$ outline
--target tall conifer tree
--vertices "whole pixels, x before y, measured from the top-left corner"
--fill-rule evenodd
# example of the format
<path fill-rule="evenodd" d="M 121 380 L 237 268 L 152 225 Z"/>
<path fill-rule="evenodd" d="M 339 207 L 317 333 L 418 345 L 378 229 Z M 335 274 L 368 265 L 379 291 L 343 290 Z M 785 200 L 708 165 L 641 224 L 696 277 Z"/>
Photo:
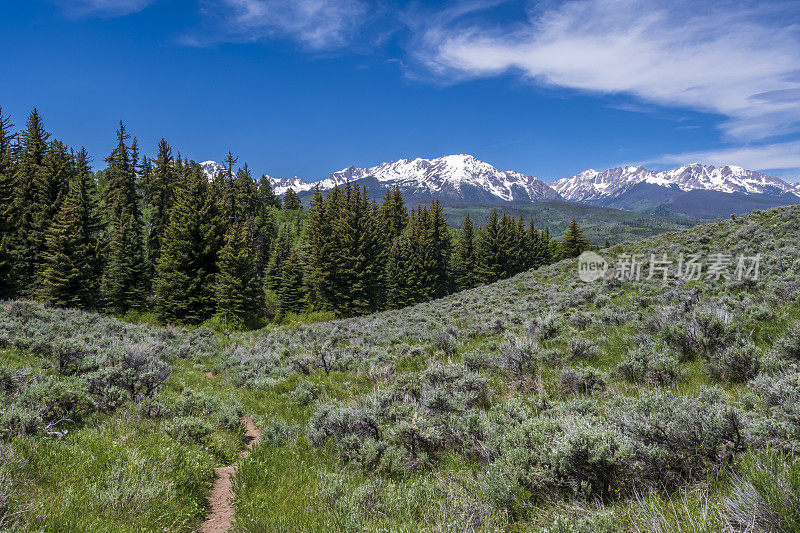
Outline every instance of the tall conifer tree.
<path fill-rule="evenodd" d="M 483 283 L 490 283 L 500 279 L 502 275 L 503 259 L 502 238 L 500 220 L 497 210 L 493 209 L 488 219 L 485 227 L 480 234 L 478 260 L 479 277 Z"/>
<path fill-rule="evenodd" d="M 264 302 L 261 277 L 257 270 L 250 229 L 247 223 L 243 222 L 235 226 L 230 227 L 225 236 L 225 244 L 219 254 L 218 267 L 215 288 L 217 312 L 225 316 L 237 317 L 243 319 L 254 317 L 262 311 Z"/>
<path fill-rule="evenodd" d="M 420 301 L 420 288 L 416 265 L 414 248 L 409 237 L 410 232 L 406 231 L 394 241 L 388 255 L 388 260 L 386 270 L 386 307 L 393 309 L 400 308 L 411 305 Z"/>
<path fill-rule="evenodd" d="M 161 320 L 174 323 L 199 323 L 213 315 L 215 311 L 215 281 L 218 253 L 222 242 L 224 225 L 218 204 L 210 193 L 208 181 L 198 164 L 183 166 L 175 201 L 165 231 L 154 282 L 154 307 Z"/>
<path fill-rule="evenodd" d="M 301 203 L 297 194 L 292 188 L 289 188 L 284 195 L 283 202 L 283 209 L 290 210 L 298 210 L 302 208 Z"/>
<path fill-rule="evenodd" d="M 104 205 L 108 227 L 104 269 L 101 284 L 102 297 L 107 310 L 117 313 L 122 313 L 131 308 L 140 308 L 144 306 L 146 297 L 147 273 L 145 261 L 144 237 L 142 216 L 137 191 L 136 160 L 137 154 L 135 138 L 131 148 L 126 145 L 130 137 L 121 121 L 117 133 L 117 145 L 106 159 L 108 166 L 104 175 L 106 180 L 103 195 Z"/>
<path fill-rule="evenodd" d="M 27 297 L 35 296 L 36 288 L 36 268 L 40 263 L 43 250 L 44 236 L 40 231 L 43 221 L 37 218 L 43 214 L 42 195 L 38 185 L 48 145 L 49 133 L 45 130 L 43 121 L 35 107 L 28 118 L 25 129 L 19 137 L 18 161 L 13 178 L 14 190 L 11 217 L 14 227 L 9 248 L 12 259 L 12 277 L 18 294 Z"/>
<path fill-rule="evenodd" d="M 279 231 L 273 247 L 267 269 L 265 283 L 266 287 L 276 293 L 280 292 L 281 285 L 283 282 L 283 272 L 293 248 L 293 241 L 294 237 L 290 225 L 283 225 Z"/>
<path fill-rule="evenodd" d="M 278 294 L 280 305 L 280 309 L 283 314 L 294 312 L 301 312 L 306 308 L 305 295 L 305 286 L 303 278 L 304 265 L 302 264 L 300 255 L 296 247 L 292 247 L 281 271 L 281 279 Z"/>
<path fill-rule="evenodd" d="M 53 222 L 48 229 L 46 241 L 45 265 L 43 271 L 43 280 L 40 290 L 40 297 L 45 301 L 54 305 L 87 308 L 96 300 L 92 293 L 95 286 L 93 260 L 95 249 L 92 239 L 90 223 L 91 217 L 91 204 L 82 175 L 75 172 L 71 178 L 68 192 Z"/>
<path fill-rule="evenodd" d="M 579 256 L 582 252 L 588 248 L 588 243 L 584 237 L 582 231 L 574 218 L 573 218 L 566 231 L 561 246 L 561 253 L 563 258 L 571 258 Z"/>
<path fill-rule="evenodd" d="M 475 237 L 473 223 L 467 213 L 458 235 L 453 255 L 452 266 L 452 272 L 454 287 L 457 290 L 464 290 L 476 286 L 476 262 Z"/>
<path fill-rule="evenodd" d="M 12 131 L 13 125 L 9 117 L 4 114 L 0 106 L 0 299 L 13 297 L 14 289 L 12 275 L 12 262 L 11 249 L 15 220 L 13 208 L 14 196 L 14 179 L 15 167 L 14 140 L 16 136 Z"/>

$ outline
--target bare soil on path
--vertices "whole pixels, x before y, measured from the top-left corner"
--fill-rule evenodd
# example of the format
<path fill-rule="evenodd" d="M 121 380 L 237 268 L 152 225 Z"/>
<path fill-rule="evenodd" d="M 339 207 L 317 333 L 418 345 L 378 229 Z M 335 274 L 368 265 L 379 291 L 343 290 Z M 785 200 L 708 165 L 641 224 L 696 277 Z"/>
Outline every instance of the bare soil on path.
<path fill-rule="evenodd" d="M 231 466 L 219 467 L 215 469 L 216 479 L 209 497 L 210 511 L 199 533 L 220 533 L 229 531 L 233 523 L 234 513 L 233 498 L 234 500 L 233 483 L 238 465 L 248 456 L 254 445 L 258 444 L 262 435 L 250 417 L 245 415 L 242 420 L 246 430 L 247 445 L 240 453 L 237 463 Z"/>

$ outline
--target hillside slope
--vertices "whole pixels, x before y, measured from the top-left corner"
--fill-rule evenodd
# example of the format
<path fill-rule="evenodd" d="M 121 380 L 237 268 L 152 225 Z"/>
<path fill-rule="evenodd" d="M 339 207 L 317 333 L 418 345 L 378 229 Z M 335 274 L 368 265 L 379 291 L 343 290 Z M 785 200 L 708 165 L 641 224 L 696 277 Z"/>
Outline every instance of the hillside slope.
<path fill-rule="evenodd" d="M 285 326 L 215 337 L 206 332 L 130 325 L 84 313 L 10 301 L 0 306 L 0 390 L 6 410 L 1 417 L 0 526 L 22 515 L 21 530 L 93 528 L 103 530 L 157 529 L 167 522 L 186 532 L 196 526 L 205 508 L 197 496 L 210 487 L 210 466 L 235 455 L 243 435 L 235 422 L 243 411 L 253 416 L 265 435 L 237 472 L 235 529 L 243 531 L 495 531 L 738 531 L 753 524 L 761 531 L 795 531 L 798 524 L 800 416 L 800 207 L 787 207 L 705 225 L 599 251 L 610 262 L 635 255 L 675 261 L 700 253 L 707 269 L 729 265 L 730 277 L 664 281 L 644 268 L 641 279 L 580 281 L 574 259 L 404 310 L 314 324 Z M 759 270 L 735 274 L 738 258 L 760 254 Z M 76 497 L 75 479 L 95 475 L 98 483 Z"/>
<path fill-rule="evenodd" d="M 566 507 L 574 523 L 584 520 L 586 530 L 676 531 L 702 519 L 707 530 L 734 530 L 750 519 L 775 529 L 775 524 L 797 524 L 797 512 L 777 509 L 798 500 L 798 487 L 771 496 L 759 493 L 758 483 L 788 484 L 786 476 L 800 473 L 792 453 L 800 442 L 800 332 L 800 208 L 785 208 L 703 226 L 601 251 L 604 255 L 665 253 L 677 262 L 681 254 L 732 255 L 731 279 L 704 279 L 663 284 L 658 278 L 635 281 L 608 280 L 587 284 L 578 279 L 574 260 L 408 309 L 316 325 L 259 332 L 243 337 L 226 356 L 226 368 L 243 387 L 285 386 L 316 407 L 304 432 L 318 451 L 335 449 L 336 463 L 349 466 L 325 479 L 343 488 L 326 509 L 342 521 L 368 527 L 399 524 L 420 512 L 432 523 L 454 522 L 458 529 L 509 527 L 509 522 L 546 525 Z M 735 279 L 735 260 L 741 254 L 747 258 L 761 253 L 759 280 Z M 319 386 L 319 375 L 349 375 L 346 394 Z M 392 504 L 412 489 L 426 494 L 400 508 Z M 267 527 L 274 515 L 266 513 L 247 522 L 250 528 Z M 257 482 L 239 496 L 255 502 L 260 492 Z M 363 491 L 371 491 L 366 511 L 354 510 Z M 611 511 L 594 513 L 596 501 L 605 501 Z M 748 451 L 751 447 L 773 449 L 771 455 Z M 756 487 L 748 499 L 735 491 Z M 704 485 L 707 476 L 720 480 L 716 486 Z"/>
<path fill-rule="evenodd" d="M 542 200 L 528 205 L 511 205 L 501 207 L 502 211 L 515 217 L 522 216 L 527 221 L 533 221 L 536 227 L 542 229 L 547 228 L 554 238 L 560 239 L 573 218 L 576 219 L 589 242 L 603 244 L 607 238 L 612 243 L 641 239 L 669 231 L 678 231 L 692 227 L 697 221 L 622 210 L 561 201 Z M 459 228 L 468 213 L 474 225 L 484 226 L 487 218 L 494 207 L 474 205 L 468 206 L 452 205 L 443 208 L 448 224 Z"/>

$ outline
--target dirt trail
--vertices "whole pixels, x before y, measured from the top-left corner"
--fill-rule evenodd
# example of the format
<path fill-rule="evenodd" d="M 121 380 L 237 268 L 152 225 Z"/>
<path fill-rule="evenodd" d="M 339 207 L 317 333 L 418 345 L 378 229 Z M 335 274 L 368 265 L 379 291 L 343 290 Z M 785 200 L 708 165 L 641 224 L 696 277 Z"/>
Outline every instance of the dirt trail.
<path fill-rule="evenodd" d="M 262 435 L 250 417 L 245 415 L 241 420 L 246 429 L 247 444 L 243 450 L 239 452 L 239 458 L 236 465 L 216 468 L 216 479 L 209 497 L 210 512 L 199 533 L 219 533 L 229 531 L 233 523 L 234 511 L 233 501 L 234 497 L 232 486 L 238 465 L 248 456 L 253 446 L 259 442 Z"/>

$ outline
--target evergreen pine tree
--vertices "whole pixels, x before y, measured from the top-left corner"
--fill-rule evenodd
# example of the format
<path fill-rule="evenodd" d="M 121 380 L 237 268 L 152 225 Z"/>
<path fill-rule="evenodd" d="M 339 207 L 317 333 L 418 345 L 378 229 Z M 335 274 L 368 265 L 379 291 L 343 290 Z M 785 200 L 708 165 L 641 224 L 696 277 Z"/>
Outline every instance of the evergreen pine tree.
<path fill-rule="evenodd" d="M 49 145 L 36 176 L 36 202 L 28 208 L 33 212 L 34 224 L 34 233 L 37 244 L 33 257 L 35 274 L 30 287 L 33 294 L 39 293 L 44 280 L 43 273 L 47 261 L 46 256 L 47 249 L 46 240 L 49 229 L 68 191 L 70 182 L 75 171 L 74 160 L 64 144 L 57 140 L 53 140 Z"/>
<path fill-rule="evenodd" d="M 571 258 L 578 257 L 582 252 L 588 248 L 588 243 L 584 237 L 582 232 L 574 217 L 566 230 L 561 246 L 561 254 L 563 258 Z"/>
<path fill-rule="evenodd" d="M 293 242 L 294 238 L 291 227 L 285 223 L 280 229 L 277 236 L 270 256 L 270 260 L 268 264 L 265 279 L 265 286 L 270 290 L 279 293 L 283 279 L 283 272 L 293 248 Z"/>
<path fill-rule="evenodd" d="M 87 308 L 95 301 L 92 292 L 94 286 L 93 257 L 95 249 L 92 239 L 90 224 L 91 215 L 89 211 L 91 205 L 82 176 L 75 172 L 71 179 L 68 192 L 53 222 L 48 229 L 46 240 L 45 266 L 43 270 L 40 297 L 52 305 Z"/>
<path fill-rule="evenodd" d="M 225 244 L 219 254 L 218 267 L 215 288 L 217 312 L 225 316 L 230 316 L 245 319 L 258 315 L 263 309 L 264 302 L 261 278 L 257 270 L 250 229 L 246 223 L 241 223 L 227 230 L 225 238 Z"/>
<path fill-rule="evenodd" d="M 45 209 L 41 204 L 42 198 L 38 185 L 48 145 L 49 134 L 45 131 L 42 119 L 35 107 L 28 118 L 25 129 L 19 137 L 18 158 L 13 180 L 13 198 L 9 220 L 14 228 L 10 238 L 9 252 L 11 256 L 13 281 L 17 294 L 26 297 L 35 297 L 35 283 L 36 267 L 40 264 L 44 245 L 44 235 L 40 233 L 43 223 L 40 218 Z"/>
<path fill-rule="evenodd" d="M 94 175 L 91 169 L 88 152 L 84 147 L 78 151 L 75 161 L 75 177 L 81 181 L 81 185 L 85 199 L 84 215 L 86 218 L 83 224 L 86 229 L 88 242 L 90 247 L 88 251 L 89 259 L 89 276 L 87 280 L 87 294 L 89 298 L 86 305 L 93 309 L 98 308 L 100 303 L 100 281 L 102 276 L 104 260 L 103 253 L 103 236 L 104 226 L 101 215 L 99 203 L 99 193 Z"/>
<path fill-rule="evenodd" d="M 438 199 L 433 199 L 427 218 L 427 243 L 430 262 L 426 283 L 431 289 L 431 297 L 436 298 L 444 296 L 451 291 L 449 274 L 450 256 L 452 247 L 450 237 L 450 230 Z"/>
<path fill-rule="evenodd" d="M 476 286 L 476 257 L 474 228 L 471 219 L 467 213 L 458 235 L 453 255 L 452 264 L 452 274 L 455 290 L 464 290 Z"/>
<path fill-rule="evenodd" d="M 143 268 L 144 264 L 141 230 L 141 225 L 135 214 L 127 209 L 123 209 L 113 224 L 113 230 L 110 235 L 110 239 L 105 249 L 106 255 L 103 277 L 101 281 L 101 289 L 104 307 L 107 311 L 118 314 L 122 314 L 128 310 L 142 308 L 145 300 L 144 286 L 143 282 L 144 274 Z"/>
<path fill-rule="evenodd" d="M 153 300 L 155 311 L 162 320 L 172 323 L 199 323 L 213 315 L 216 309 L 214 288 L 218 254 L 224 234 L 222 217 L 218 204 L 209 189 L 208 181 L 198 164 L 181 166 L 180 183 L 164 234 L 160 256 L 156 269 Z"/>
<path fill-rule="evenodd" d="M 301 203 L 297 194 L 291 187 L 286 192 L 283 199 L 283 209 L 288 210 L 299 210 L 302 208 Z"/>
<path fill-rule="evenodd" d="M 274 212 L 275 206 L 274 204 L 275 196 L 268 182 L 268 178 L 262 177 L 257 185 L 255 217 L 252 222 L 253 238 L 253 245 L 255 253 L 256 263 L 256 268 L 259 275 L 263 275 L 269 260 L 269 254 L 275 237 L 277 232 L 277 224 Z"/>
<path fill-rule="evenodd" d="M 333 262 L 335 258 L 334 240 L 335 236 L 333 232 L 334 222 L 331 218 L 331 208 L 333 198 L 327 203 L 318 186 L 315 186 L 310 204 L 306 236 L 308 244 L 308 274 L 310 295 L 314 308 L 332 310 L 332 294 L 333 280 L 337 267 Z M 339 188 L 335 188 L 336 194 Z"/>
<path fill-rule="evenodd" d="M 280 209 L 281 205 L 281 200 L 275 193 L 269 181 L 269 177 L 263 174 L 258 184 L 258 188 L 260 203 L 265 206 L 270 207 L 274 207 Z"/>
<path fill-rule="evenodd" d="M 280 304 L 281 313 L 285 315 L 292 312 L 301 312 L 306 308 L 305 297 L 305 288 L 303 277 L 304 265 L 302 264 L 300 256 L 296 247 L 292 247 L 285 261 L 281 270 L 281 277 L 279 287 L 277 292 Z"/>
<path fill-rule="evenodd" d="M 117 313 L 124 313 L 127 309 L 143 307 L 146 299 L 147 273 L 145 261 L 145 253 L 143 223 L 137 191 L 136 161 L 137 155 L 135 139 L 131 149 L 126 144 L 130 137 L 121 121 L 117 133 L 117 145 L 106 159 L 108 166 L 104 174 L 106 182 L 102 194 L 108 227 L 108 241 L 105 247 L 105 261 L 101 284 L 102 299 L 107 310 Z"/>
<path fill-rule="evenodd" d="M 504 260 L 502 246 L 502 238 L 500 222 L 500 218 L 496 209 L 493 209 L 487 220 L 486 227 L 481 230 L 478 249 L 478 269 L 480 280 L 484 283 L 490 283 L 500 279 L 503 273 L 503 264 Z"/>
<path fill-rule="evenodd" d="M 160 257 L 162 240 L 168 221 L 168 217 L 174 202 L 176 183 L 176 168 L 170 145 L 163 138 L 158 144 L 158 152 L 148 186 L 145 189 L 149 214 L 146 227 L 146 254 L 148 277 L 152 279 L 155 274 L 156 266 Z"/>
<path fill-rule="evenodd" d="M 400 308 L 411 305 L 420 301 L 420 290 L 415 263 L 415 252 L 409 237 L 410 231 L 404 231 L 393 243 L 388 255 L 386 271 L 386 307 L 393 309 Z"/>
<path fill-rule="evenodd" d="M 396 184 L 392 189 L 387 189 L 384 195 L 379 212 L 379 216 L 381 224 L 381 230 L 385 238 L 385 241 L 389 247 L 393 240 L 400 236 L 408 222 L 408 215 L 402 194 L 399 188 Z"/>
<path fill-rule="evenodd" d="M 14 195 L 14 178 L 15 168 L 14 145 L 15 135 L 12 131 L 13 125 L 8 116 L 4 116 L 0 106 L 0 299 L 13 297 L 14 289 L 12 275 L 12 266 L 11 247 L 14 229 L 14 213 L 13 209 Z"/>
<path fill-rule="evenodd" d="M 545 232 L 539 232 L 534 226 L 533 221 L 531 221 L 527 232 L 527 238 L 529 250 L 529 268 L 539 268 L 549 263 L 549 249 L 547 239 L 550 238 L 545 236 Z"/>
<path fill-rule="evenodd" d="M 339 231 L 342 237 L 341 249 L 344 254 L 344 274 L 350 284 L 341 307 L 334 309 L 346 315 L 362 314 L 377 309 L 381 292 L 382 271 L 380 263 L 382 248 L 374 204 L 370 204 L 366 191 L 356 186 L 348 190 L 344 215 L 341 220 Z"/>

